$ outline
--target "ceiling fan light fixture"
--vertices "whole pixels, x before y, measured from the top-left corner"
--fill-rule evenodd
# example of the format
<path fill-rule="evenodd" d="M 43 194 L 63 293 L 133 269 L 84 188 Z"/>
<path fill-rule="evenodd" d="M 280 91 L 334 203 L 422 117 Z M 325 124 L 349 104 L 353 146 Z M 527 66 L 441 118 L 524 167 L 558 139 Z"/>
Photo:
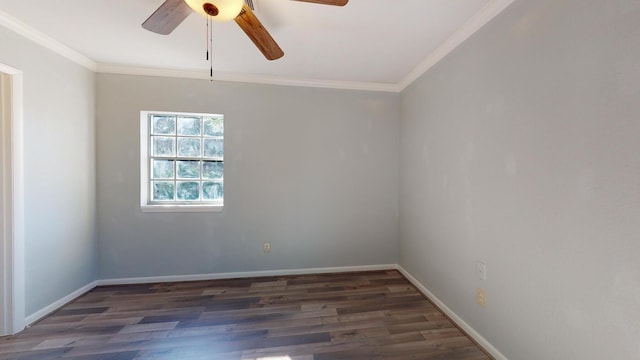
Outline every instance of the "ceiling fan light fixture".
<path fill-rule="evenodd" d="M 229 21 L 234 19 L 239 15 L 243 8 L 244 0 L 184 0 L 186 4 L 190 7 L 197 13 L 203 16 L 211 16 L 214 21 Z"/>

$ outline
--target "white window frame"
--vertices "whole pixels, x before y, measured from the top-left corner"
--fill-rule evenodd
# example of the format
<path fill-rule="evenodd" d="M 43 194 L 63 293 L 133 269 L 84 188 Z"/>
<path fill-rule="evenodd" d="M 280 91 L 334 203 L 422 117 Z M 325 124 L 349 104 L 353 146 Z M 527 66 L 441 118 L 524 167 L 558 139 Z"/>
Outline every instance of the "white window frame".
<path fill-rule="evenodd" d="M 151 201 L 150 178 L 150 173 L 151 159 L 150 152 L 151 146 L 150 142 L 151 130 L 151 126 L 150 115 L 200 116 L 225 116 L 221 114 L 195 113 L 177 112 L 155 111 L 140 111 L 140 207 L 142 212 L 215 212 L 222 211 L 224 204 L 224 195 L 222 200 L 203 202 L 199 201 L 193 202 L 188 201 L 171 203 L 155 203 Z M 224 162 L 224 154 L 222 160 Z"/>

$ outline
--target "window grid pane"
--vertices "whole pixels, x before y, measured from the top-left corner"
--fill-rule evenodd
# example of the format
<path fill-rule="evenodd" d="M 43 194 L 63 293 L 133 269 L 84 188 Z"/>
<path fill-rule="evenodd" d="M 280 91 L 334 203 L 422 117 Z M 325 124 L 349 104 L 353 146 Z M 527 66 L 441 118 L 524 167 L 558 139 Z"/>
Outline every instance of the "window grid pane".
<path fill-rule="evenodd" d="M 152 128 L 150 133 L 154 135 L 171 135 L 175 134 L 176 128 L 176 116 L 158 115 L 151 115 L 152 123 Z"/>
<path fill-rule="evenodd" d="M 171 203 L 180 204 L 217 203 L 223 200 L 224 139 L 223 132 L 223 117 L 218 115 L 213 116 L 175 115 L 149 114 L 149 121 L 149 193 L 150 203 Z"/>

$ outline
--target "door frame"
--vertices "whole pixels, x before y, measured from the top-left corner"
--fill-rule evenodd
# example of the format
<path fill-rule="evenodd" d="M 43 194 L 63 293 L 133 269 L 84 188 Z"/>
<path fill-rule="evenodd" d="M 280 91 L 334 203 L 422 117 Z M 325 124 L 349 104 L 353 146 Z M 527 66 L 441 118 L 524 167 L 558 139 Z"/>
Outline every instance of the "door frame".
<path fill-rule="evenodd" d="M 9 335 L 17 333 L 25 328 L 25 273 L 24 216 L 24 176 L 23 91 L 23 75 L 21 71 L 12 67 L 0 63 L 0 72 L 2 76 L 0 80 L 2 109 L 0 113 L 0 245 L 0 316 L 0 335 Z"/>

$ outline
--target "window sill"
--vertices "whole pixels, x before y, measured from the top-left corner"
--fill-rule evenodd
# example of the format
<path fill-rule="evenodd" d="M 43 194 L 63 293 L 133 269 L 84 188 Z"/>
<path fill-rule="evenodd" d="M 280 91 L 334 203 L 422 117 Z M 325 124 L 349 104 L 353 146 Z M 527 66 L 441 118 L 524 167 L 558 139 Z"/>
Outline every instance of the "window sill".
<path fill-rule="evenodd" d="M 141 210 L 143 213 L 150 212 L 161 212 L 165 213 L 180 212 L 221 212 L 223 209 L 223 205 L 141 205 Z"/>

